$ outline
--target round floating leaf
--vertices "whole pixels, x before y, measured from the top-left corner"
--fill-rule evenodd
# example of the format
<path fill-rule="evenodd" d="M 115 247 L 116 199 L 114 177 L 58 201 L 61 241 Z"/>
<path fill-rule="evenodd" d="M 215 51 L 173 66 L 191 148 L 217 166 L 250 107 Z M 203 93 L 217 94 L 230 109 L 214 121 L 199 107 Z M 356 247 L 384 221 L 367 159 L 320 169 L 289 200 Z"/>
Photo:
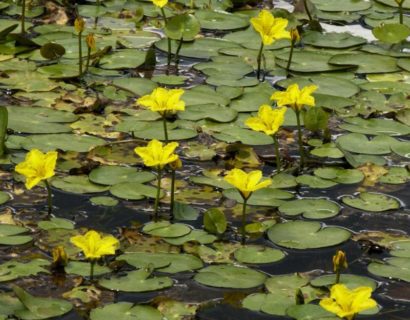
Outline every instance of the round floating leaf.
<path fill-rule="evenodd" d="M 13 289 L 15 294 L 24 305 L 25 309 L 16 310 L 15 315 L 20 319 L 25 320 L 42 319 L 46 319 L 60 316 L 69 312 L 73 307 L 71 303 L 67 301 L 61 299 L 47 298 L 41 298 L 35 297 L 31 295 L 27 292 L 20 288 L 16 286 Z"/>
<path fill-rule="evenodd" d="M 184 236 L 173 238 L 163 238 L 164 240 L 170 244 L 175 245 L 177 246 L 182 245 L 187 242 L 196 242 L 202 244 L 208 244 L 213 243 L 216 239 L 217 241 L 217 237 L 202 230 L 192 230 L 190 233 Z"/>
<path fill-rule="evenodd" d="M 147 54 L 147 52 L 134 49 L 124 49 L 113 53 L 113 54 L 103 56 L 100 61 L 99 64 L 101 68 L 110 70 L 115 69 L 119 69 L 136 68 L 143 64 L 144 64 Z"/>
<path fill-rule="evenodd" d="M 150 270 L 143 269 L 134 271 L 128 272 L 126 276 L 121 277 L 117 278 L 105 279 L 99 281 L 99 285 L 105 288 L 112 290 L 130 292 L 143 292 L 154 291 L 158 290 L 172 286 L 173 282 L 169 277 L 155 277 L 149 278 L 151 274 Z"/>
<path fill-rule="evenodd" d="M 3 191 L 0 191 L 0 205 L 5 203 L 10 200 L 10 195 L 7 193 Z"/>
<path fill-rule="evenodd" d="M 283 223 L 277 224 L 271 227 L 268 231 L 268 236 L 270 240 L 276 244 L 287 248 L 296 249 L 310 249 L 327 247 L 336 245 L 346 241 L 350 238 L 351 234 L 350 232 L 342 228 L 336 227 L 322 227 L 321 223 L 317 222 L 303 221 L 291 221 Z"/>
<path fill-rule="evenodd" d="M 341 198 L 342 202 L 350 206 L 361 210 L 373 212 L 381 212 L 400 208 L 400 204 L 399 201 L 392 197 L 380 193 L 362 192 L 355 196 L 345 196 Z"/>
<path fill-rule="evenodd" d="M 323 179 L 331 180 L 337 183 L 346 184 L 353 184 L 358 183 L 362 181 L 364 177 L 363 173 L 359 170 L 355 169 L 347 169 L 336 167 L 327 167 L 323 168 L 319 168 L 314 170 L 314 174 L 319 177 Z"/>
<path fill-rule="evenodd" d="M 344 121 L 348 123 L 345 123 L 338 126 L 341 128 L 353 132 L 358 133 L 374 135 L 401 136 L 410 134 L 410 127 L 393 120 L 383 119 L 371 119 L 367 120 L 356 117 L 352 118 L 345 118 Z"/>
<path fill-rule="evenodd" d="M 38 223 L 38 227 L 44 230 L 61 229 L 71 230 L 74 229 L 74 223 L 71 221 L 63 218 L 51 217 L 51 219 L 47 221 L 41 221 Z"/>
<path fill-rule="evenodd" d="M 74 261 L 70 261 L 66 267 L 65 268 L 65 272 L 68 274 L 72 274 L 79 275 L 85 277 L 86 277 L 90 275 L 90 263 L 88 262 Z M 111 272 L 111 269 L 105 266 L 101 266 L 97 264 L 95 264 L 94 269 L 94 275 L 97 276 L 109 273 Z"/>
<path fill-rule="evenodd" d="M 341 274 L 340 279 L 340 283 L 345 285 L 351 290 L 355 289 L 358 287 L 362 286 L 371 287 L 374 291 L 378 286 L 376 281 L 372 279 L 367 277 L 350 274 Z M 330 275 L 325 275 L 317 277 L 309 282 L 311 285 L 316 287 L 331 286 L 335 284 L 336 278 L 336 274 L 328 274 Z"/>
<path fill-rule="evenodd" d="M 46 59 L 52 60 L 61 58 L 65 53 L 65 48 L 62 46 L 56 43 L 49 42 L 49 43 L 44 44 L 40 49 L 40 54 Z"/>
<path fill-rule="evenodd" d="M 202 268 L 203 266 L 202 260 L 193 255 L 189 254 L 165 253 L 158 253 L 138 252 L 130 253 L 124 254 L 118 257 L 118 260 L 125 260 L 129 264 L 138 268 L 146 268 L 151 267 L 156 269 L 159 271 L 169 273 L 176 273 L 180 272 L 191 271 Z"/>
<path fill-rule="evenodd" d="M 289 307 L 286 311 L 286 315 L 294 319 L 299 320 L 336 320 L 341 319 L 332 313 L 327 311 L 319 305 L 307 304 L 303 304 L 301 305 L 294 305 Z"/>
<path fill-rule="evenodd" d="M 337 215 L 341 208 L 334 202 L 324 199 L 298 199 L 292 201 L 286 202 L 279 207 L 279 211 L 283 214 L 290 216 L 294 216 L 302 214 L 304 218 L 313 219 L 323 219 L 333 217 Z"/>
<path fill-rule="evenodd" d="M 341 2 L 338 0 L 328 0 L 324 1 L 320 0 L 311 0 L 311 1 L 315 6 L 318 9 L 322 11 L 337 12 L 349 12 L 360 11 L 368 9 L 372 6 L 372 2 L 352 0 L 343 0 L 345 1 Z"/>
<path fill-rule="evenodd" d="M 47 134 L 43 135 L 32 135 L 25 139 L 21 144 L 24 149 L 29 150 L 36 148 L 44 152 L 60 149 L 66 151 L 86 152 L 93 148 L 93 147 L 105 144 L 105 140 L 95 137 L 91 136 L 68 134 Z"/>
<path fill-rule="evenodd" d="M 87 176 L 68 176 L 63 178 L 56 178 L 52 180 L 52 186 L 67 192 L 79 194 L 90 193 L 97 193 L 107 191 L 109 187 L 101 185 L 93 184 L 95 183 L 90 182 Z"/>
<path fill-rule="evenodd" d="M 89 177 L 90 181 L 98 184 L 107 185 L 114 185 L 119 183 L 130 182 L 143 183 L 151 181 L 155 179 L 155 175 L 153 173 L 145 171 L 138 171 L 135 167 L 112 166 L 102 166 L 95 169 L 90 172 Z"/>
<path fill-rule="evenodd" d="M 403 24 L 397 24 L 393 23 L 395 24 L 382 24 L 372 30 L 373 35 L 380 41 L 388 43 L 393 44 L 399 43 L 407 38 L 410 34 L 410 29 L 407 25 Z"/>
<path fill-rule="evenodd" d="M 180 119 L 197 121 L 203 119 L 209 119 L 214 120 L 218 122 L 230 122 L 234 120 L 237 116 L 237 111 L 231 108 L 215 105 L 217 104 L 210 104 L 206 105 L 198 105 L 187 107 L 184 112 L 177 114 Z"/>
<path fill-rule="evenodd" d="M 410 258 L 399 257 L 387 258 L 384 263 L 380 262 L 373 262 L 368 265 L 368 271 L 373 274 L 379 276 L 387 278 L 393 278 L 402 280 L 410 283 L 410 271 L 409 267 L 410 263 Z"/>
<path fill-rule="evenodd" d="M 296 178 L 296 181 L 300 184 L 309 186 L 311 188 L 319 188 L 317 189 L 325 188 L 329 188 L 334 186 L 337 185 L 337 182 L 320 178 L 320 177 L 308 175 L 301 175 Z"/>
<path fill-rule="evenodd" d="M 373 54 L 361 53 L 346 53 L 344 54 L 338 54 L 330 58 L 329 62 L 331 65 L 344 66 L 357 66 L 356 73 L 362 73 L 366 74 L 371 73 L 381 73 L 394 72 L 399 70 L 397 66 L 397 60 L 392 57 Z"/>
<path fill-rule="evenodd" d="M 294 197 L 292 193 L 283 190 L 271 188 L 264 188 L 266 189 L 261 189 L 254 192 L 249 199 L 247 203 L 250 205 L 261 206 L 271 206 L 275 207 L 280 206 L 284 201 L 282 200 L 290 199 Z M 240 194 L 236 189 L 228 189 L 223 191 L 223 195 L 228 198 L 236 201 L 243 204 L 243 199 Z"/>
<path fill-rule="evenodd" d="M 337 145 L 341 148 L 347 151 L 355 153 L 374 155 L 382 155 L 391 153 L 390 146 L 398 141 L 389 136 L 381 135 L 377 136 L 370 140 L 363 134 L 357 133 L 351 133 L 345 135 L 339 136 L 336 141 Z"/>
<path fill-rule="evenodd" d="M 215 30 L 230 30 L 244 28 L 249 25 L 249 19 L 245 16 L 233 14 L 226 12 L 222 11 L 206 10 L 196 10 L 195 15 L 199 21 L 202 28 L 206 29 Z"/>
<path fill-rule="evenodd" d="M 94 205 L 104 206 L 109 207 L 116 206 L 119 202 L 118 200 L 108 196 L 96 196 L 98 197 L 94 197 L 90 198 L 90 202 Z"/>
<path fill-rule="evenodd" d="M 180 237 L 186 235 L 191 232 L 192 229 L 186 224 L 176 223 L 172 224 L 167 221 L 162 221 L 158 222 L 150 222 L 145 225 L 142 230 L 143 232 L 154 236 L 163 237 L 173 238 Z"/>
<path fill-rule="evenodd" d="M 403 167 L 391 167 L 386 175 L 384 175 L 378 179 L 380 183 L 393 184 L 400 184 L 405 183 L 410 180 L 410 174 L 409 170 Z"/>
<path fill-rule="evenodd" d="M 0 245 L 21 245 L 29 242 L 33 240 L 31 236 L 24 235 L 20 235 L 30 230 L 23 227 L 18 226 L 9 224 L 0 224 Z"/>
<path fill-rule="evenodd" d="M 323 33 L 315 31 L 311 31 L 306 33 L 303 37 L 303 43 L 321 48 L 332 48 L 339 49 L 348 48 L 361 45 L 367 42 L 365 38 L 354 36 L 349 33 L 341 33 L 333 32 Z"/>
<path fill-rule="evenodd" d="M 162 320 L 163 318 L 160 312 L 156 309 L 150 306 L 144 305 L 135 305 L 129 302 L 120 302 L 116 303 L 110 304 L 92 310 L 90 314 L 90 319 L 93 320 L 120 319 L 123 320 Z"/>
<path fill-rule="evenodd" d="M 176 15 L 169 19 L 165 26 L 165 33 L 168 38 L 176 40 L 190 41 L 194 40 L 195 36 L 199 33 L 200 29 L 200 24 L 196 17 L 190 14 L 183 14 L 181 15 Z"/>
<path fill-rule="evenodd" d="M 16 279 L 20 277 L 24 277 L 33 275 L 37 275 L 39 273 L 49 273 L 49 271 L 43 267 L 47 266 L 51 263 L 49 261 L 42 259 L 34 259 L 26 263 L 19 262 L 11 260 L 7 262 L 0 265 L 0 282 L 8 281 Z"/>
<path fill-rule="evenodd" d="M 126 183 L 121 183 L 113 185 L 109 190 L 111 194 L 121 199 L 132 200 L 140 200 L 144 198 L 144 197 L 155 198 L 157 189 L 154 187 L 135 182 L 124 182 Z M 163 197 L 165 195 L 161 189 L 160 197 Z"/>
<path fill-rule="evenodd" d="M 410 258 L 410 240 L 405 240 L 403 241 L 399 241 L 391 243 L 391 246 L 392 248 L 390 252 L 391 255 L 397 257 L 401 257 Z"/>
<path fill-rule="evenodd" d="M 222 234 L 226 231 L 227 225 L 227 221 L 225 215 L 222 211 L 217 208 L 211 208 L 204 213 L 204 219 L 203 217 L 205 231 L 206 230 L 214 234 Z"/>
<path fill-rule="evenodd" d="M 235 259 L 243 263 L 254 264 L 258 264 L 271 263 L 279 261 L 285 258 L 285 254 L 280 250 L 258 245 L 248 245 L 240 248 L 235 251 L 234 254 Z"/>
<path fill-rule="evenodd" d="M 208 286 L 222 288 L 228 288 L 243 289 L 256 287 L 261 285 L 266 281 L 266 277 L 263 273 L 247 268 L 243 267 L 239 267 L 231 265 L 213 265 L 200 270 L 198 272 L 193 279 L 201 284 Z"/>

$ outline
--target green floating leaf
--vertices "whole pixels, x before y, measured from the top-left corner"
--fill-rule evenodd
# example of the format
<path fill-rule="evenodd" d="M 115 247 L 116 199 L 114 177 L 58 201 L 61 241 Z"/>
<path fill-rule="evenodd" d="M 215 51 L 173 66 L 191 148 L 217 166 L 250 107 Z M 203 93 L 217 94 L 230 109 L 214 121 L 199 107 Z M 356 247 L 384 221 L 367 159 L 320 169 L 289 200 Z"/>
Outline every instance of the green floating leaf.
<path fill-rule="evenodd" d="M 90 199 L 90 202 L 94 205 L 109 207 L 115 206 L 120 202 L 116 199 L 108 196 L 99 196 L 95 197 L 91 197 Z"/>
<path fill-rule="evenodd" d="M 346 241 L 350 238 L 351 233 L 345 229 L 337 227 L 322 227 L 321 222 L 301 221 L 290 221 L 283 223 L 277 224 L 271 227 L 268 231 L 268 238 L 274 243 L 280 246 L 293 249 L 310 249 L 328 247 L 336 245 Z"/>
<path fill-rule="evenodd" d="M 341 198 L 342 202 L 352 207 L 362 210 L 372 212 L 381 212 L 400 208 L 400 204 L 399 201 L 392 197 L 380 193 L 362 192 L 355 196 L 345 196 Z"/>
<path fill-rule="evenodd" d="M 90 263 L 88 262 L 74 261 L 70 261 L 65 268 L 65 272 L 68 274 L 72 274 L 79 275 L 83 277 L 87 277 L 90 276 Z M 97 276 L 109 273 L 111 272 L 111 269 L 105 266 L 101 266 L 97 264 L 95 264 L 94 269 L 94 275 Z"/>
<path fill-rule="evenodd" d="M 202 268 L 203 264 L 201 260 L 195 256 L 190 254 L 162 253 L 134 252 L 136 253 L 127 253 L 122 255 L 117 258 L 119 260 L 125 260 L 129 264 L 135 267 L 140 268 L 154 268 L 161 272 L 172 273 L 172 274 L 180 272 L 191 271 Z"/>
<path fill-rule="evenodd" d="M 310 0 L 315 6 L 318 9 L 322 11 L 331 12 L 351 12 L 360 11 L 368 9 L 372 6 L 371 2 L 352 0 L 345 0 L 341 2 L 337 0 L 328 0 L 324 1 L 318 0 Z"/>
<path fill-rule="evenodd" d="M 334 186 L 338 184 L 337 182 L 330 180 L 320 178 L 320 177 L 308 175 L 301 175 L 296 178 L 296 181 L 300 184 L 310 186 L 308 187 L 318 189 L 325 188 L 329 188 Z"/>
<path fill-rule="evenodd" d="M 69 312 L 73 307 L 71 303 L 67 301 L 61 299 L 47 298 L 41 298 L 35 297 L 31 295 L 27 292 L 20 288 L 16 286 L 13 289 L 16 295 L 22 303 L 24 305 L 25 309 L 16 310 L 15 314 L 19 319 L 26 320 L 38 320 L 51 318 L 60 316 L 65 314 Z"/>
<path fill-rule="evenodd" d="M 155 198 L 157 190 L 155 187 L 135 182 L 123 182 L 125 183 L 114 184 L 109 190 L 111 194 L 121 199 L 132 200 L 140 200 L 146 197 L 151 198 Z M 164 193 L 161 189 L 160 197 L 164 197 Z"/>
<path fill-rule="evenodd" d="M 52 180 L 52 186 L 67 192 L 79 194 L 93 193 L 97 193 L 106 191 L 110 188 L 107 186 L 100 185 L 90 182 L 87 176 L 69 176 L 61 178 L 56 178 Z"/>
<path fill-rule="evenodd" d="M 208 244 L 213 243 L 216 239 L 217 241 L 217 237 L 211 234 L 210 234 L 203 230 L 196 230 L 194 229 L 188 234 L 187 235 L 175 238 L 163 238 L 164 240 L 170 244 L 175 245 L 177 246 L 182 245 L 187 242 L 196 242 L 202 244 Z"/>
<path fill-rule="evenodd" d="M 284 200 L 290 199 L 294 197 L 292 193 L 283 190 L 271 188 L 264 188 L 266 189 L 261 189 L 254 192 L 249 199 L 247 203 L 250 205 L 261 206 L 268 206 L 277 207 L 284 203 L 283 199 Z M 239 192 L 235 189 L 228 189 L 223 191 L 223 195 L 228 198 L 236 201 L 239 203 L 243 203 L 243 199 Z"/>
<path fill-rule="evenodd" d="M 350 274 L 341 274 L 340 279 L 340 283 L 345 285 L 351 290 L 355 289 L 358 287 L 362 286 L 371 287 L 374 291 L 378 285 L 376 281 L 372 279 L 367 277 Z M 331 286 L 336 282 L 336 274 L 328 274 L 330 275 L 325 275 L 317 277 L 310 281 L 311 285 L 316 287 Z"/>
<path fill-rule="evenodd" d="M 187 220 L 194 221 L 198 218 L 199 214 L 198 210 L 191 206 L 187 204 L 179 202 L 175 202 L 174 204 L 173 213 L 174 219 L 179 220 Z"/>
<path fill-rule="evenodd" d="M 50 220 L 41 221 L 38 223 L 38 227 L 44 230 L 61 229 L 71 230 L 74 229 L 74 222 L 71 221 L 67 219 L 54 217 L 51 217 Z"/>
<path fill-rule="evenodd" d="M 393 120 L 385 119 L 371 119 L 367 120 L 356 117 L 343 119 L 347 123 L 339 125 L 340 128 L 353 132 L 358 133 L 376 135 L 399 136 L 406 135 L 410 134 L 410 127 Z"/>
<path fill-rule="evenodd" d="M 174 238 L 183 236 L 188 234 L 192 231 L 191 227 L 185 224 L 177 223 L 172 224 L 167 221 L 161 221 L 159 222 L 150 222 L 145 225 L 142 230 L 145 233 L 155 236 L 159 237 L 163 237 Z"/>
<path fill-rule="evenodd" d="M 122 49 L 124 50 L 119 50 L 109 55 L 104 55 L 101 59 L 99 63 L 100 67 L 104 69 L 110 69 L 108 70 L 117 69 L 121 69 L 136 68 L 144 64 L 147 56 L 147 52 L 133 49 Z"/>
<path fill-rule="evenodd" d="M 285 258 L 285 254 L 280 250 L 263 246 L 257 245 L 248 245 L 240 248 L 235 251 L 234 254 L 235 259 L 242 263 L 255 264 L 260 264 L 271 263 L 279 261 Z"/>
<path fill-rule="evenodd" d="M 388 23 L 390 24 L 382 24 L 372 30 L 373 35 L 379 40 L 386 43 L 394 44 L 399 43 L 407 38 L 410 34 L 410 29 L 407 25 L 403 24 L 399 24 L 391 23 L 393 24 Z"/>
<path fill-rule="evenodd" d="M 387 278 L 393 278 L 402 280 L 410 283 L 410 271 L 409 267 L 410 263 L 410 258 L 400 257 L 387 258 L 384 263 L 380 262 L 373 262 L 368 265 L 368 271 L 373 274 L 379 276 Z"/>
<path fill-rule="evenodd" d="M 294 319 L 299 320 L 336 320 L 340 319 L 340 318 L 329 312 L 324 309 L 318 305 L 308 304 L 304 304 L 300 305 L 294 305 L 289 307 L 286 311 L 286 315 Z"/>
<path fill-rule="evenodd" d="M 340 209 L 339 205 L 334 202 L 330 201 L 326 199 L 299 199 L 286 202 L 279 207 L 279 211 L 283 214 L 289 216 L 294 216 L 302 214 L 304 218 L 313 219 L 324 219 L 336 216 L 339 213 Z"/>
<path fill-rule="evenodd" d="M 391 151 L 390 145 L 397 143 L 397 140 L 389 136 L 383 135 L 379 135 L 370 140 L 363 134 L 357 133 L 351 133 L 345 135 L 339 136 L 336 140 L 337 145 L 342 149 L 350 152 L 363 154 L 374 155 L 382 155 L 389 154 Z"/>
<path fill-rule="evenodd" d="M 331 180 L 337 183 L 346 184 L 353 184 L 361 182 L 364 178 L 363 174 L 360 170 L 354 169 L 347 169 L 336 167 L 326 167 L 322 168 L 314 169 L 314 173 L 317 177 L 328 180 Z"/>
<path fill-rule="evenodd" d="M 330 48 L 341 49 L 353 47 L 365 44 L 367 43 L 366 39 L 361 37 L 353 36 L 352 34 L 345 32 L 329 32 L 323 33 L 315 31 L 311 31 L 304 34 L 303 39 L 303 43 L 306 44 L 321 48 Z"/>
<path fill-rule="evenodd" d="M 92 310 L 90 314 L 90 320 L 100 320 L 113 319 L 117 318 L 123 320 L 162 320 L 163 318 L 160 312 L 156 309 L 150 306 L 142 305 L 135 305 L 129 302 L 120 302 L 116 303 L 110 304 Z"/>
<path fill-rule="evenodd" d="M 24 235 L 20 235 L 30 230 L 27 229 L 19 226 L 7 224 L 0 224 L 0 245 L 21 245 L 29 242 L 33 240 L 31 236 Z"/>
<path fill-rule="evenodd" d="M 205 230 L 211 233 L 216 234 L 222 234 L 226 231 L 227 225 L 227 221 L 224 213 L 220 210 L 216 208 L 211 208 L 204 213 L 204 218 L 203 218 Z"/>
<path fill-rule="evenodd" d="M 151 271 L 144 269 L 128 272 L 126 276 L 116 278 L 104 279 L 99 281 L 99 285 L 110 290 L 130 292 L 143 292 L 154 291 L 166 288 L 171 287 L 173 283 L 172 279 L 168 277 L 150 277 Z"/>
<path fill-rule="evenodd" d="M 199 32 L 201 27 L 199 22 L 197 18 L 190 14 L 184 14 L 180 15 L 176 15 L 170 18 L 166 24 L 164 31 L 168 38 L 176 40 L 193 41 L 195 37 Z"/>
<path fill-rule="evenodd" d="M 410 258 L 410 240 L 404 240 L 402 241 L 398 241 L 391 243 L 391 246 L 392 248 L 390 252 L 391 255 L 397 257 L 401 257 Z"/>
<path fill-rule="evenodd" d="M 143 183 L 151 181 L 155 179 L 155 175 L 153 173 L 145 171 L 140 171 L 134 167 L 114 166 L 102 166 L 92 170 L 89 175 L 90 181 L 98 184 L 107 185 L 114 185 L 119 183 L 132 182 Z"/>
<path fill-rule="evenodd" d="M 212 30 L 229 30 L 245 28 L 249 25 L 249 19 L 245 16 L 230 13 L 222 11 L 206 10 L 197 10 L 195 13 L 196 18 L 198 19 L 200 24 L 202 28 Z"/>
<path fill-rule="evenodd" d="M 27 276 L 36 275 L 39 273 L 48 273 L 50 272 L 42 267 L 47 266 L 50 264 L 47 260 L 41 259 L 34 259 L 26 263 L 14 261 L 9 261 L 0 265 L 0 282 L 8 281 Z"/>
<path fill-rule="evenodd" d="M 266 276 L 262 273 L 255 270 L 243 267 L 239 267 L 231 265 L 212 265 L 198 271 L 194 278 L 194 280 L 204 285 L 213 287 L 224 288 L 231 288 L 240 289 L 253 288 L 261 285 L 265 282 Z"/>
<path fill-rule="evenodd" d="M 341 54 L 337 54 L 328 60 L 329 64 L 337 66 L 341 66 L 350 67 L 354 66 L 358 68 L 354 72 L 362 74 L 377 73 L 382 73 L 395 72 L 399 70 L 397 63 L 397 59 L 392 57 L 372 54 L 362 53 L 343 53 Z"/>
<path fill-rule="evenodd" d="M 401 184 L 405 183 L 410 180 L 410 173 L 408 169 L 403 167 L 390 167 L 388 173 L 380 178 L 379 181 L 380 183 L 391 184 Z"/>

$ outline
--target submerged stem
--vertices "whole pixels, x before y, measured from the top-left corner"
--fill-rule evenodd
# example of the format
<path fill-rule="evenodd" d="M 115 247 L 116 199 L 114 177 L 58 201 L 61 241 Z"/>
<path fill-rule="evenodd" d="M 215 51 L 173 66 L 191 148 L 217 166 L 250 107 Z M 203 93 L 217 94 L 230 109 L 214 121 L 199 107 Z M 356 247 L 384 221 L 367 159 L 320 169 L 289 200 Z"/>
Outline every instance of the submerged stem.
<path fill-rule="evenodd" d="M 281 161 L 279 149 L 279 143 L 276 134 L 275 134 L 272 136 L 273 138 L 275 149 L 275 154 L 276 160 L 277 172 L 279 173 L 281 169 Z"/>

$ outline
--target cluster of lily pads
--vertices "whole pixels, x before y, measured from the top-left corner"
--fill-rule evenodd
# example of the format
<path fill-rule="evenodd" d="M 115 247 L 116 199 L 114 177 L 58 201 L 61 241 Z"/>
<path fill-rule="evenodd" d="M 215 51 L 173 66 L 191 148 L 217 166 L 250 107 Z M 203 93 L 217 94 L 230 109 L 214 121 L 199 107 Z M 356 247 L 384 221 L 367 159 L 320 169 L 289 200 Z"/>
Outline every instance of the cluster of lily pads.
<path fill-rule="evenodd" d="M 151 0 L 101 0 L 77 3 L 61 0 L 50 2 L 24 1 L 0 1 L 0 88 L 3 94 L 0 110 L 0 151 L 3 176 L 0 219 L 0 319 L 44 319 L 60 317 L 70 312 L 84 319 L 191 319 L 219 305 L 226 309 L 232 303 L 248 319 L 263 314 L 299 319 L 355 319 L 357 315 L 374 319 L 385 319 L 384 312 L 408 316 L 409 299 L 397 293 L 410 282 L 410 243 L 406 191 L 409 182 L 410 134 L 410 55 L 406 39 L 410 34 L 410 0 L 308 0 L 279 2 L 277 7 L 263 7 L 247 1 L 213 0 Z M 401 301 L 394 310 L 388 305 L 388 299 Z M 301 258 L 304 253 L 321 258 Z"/>

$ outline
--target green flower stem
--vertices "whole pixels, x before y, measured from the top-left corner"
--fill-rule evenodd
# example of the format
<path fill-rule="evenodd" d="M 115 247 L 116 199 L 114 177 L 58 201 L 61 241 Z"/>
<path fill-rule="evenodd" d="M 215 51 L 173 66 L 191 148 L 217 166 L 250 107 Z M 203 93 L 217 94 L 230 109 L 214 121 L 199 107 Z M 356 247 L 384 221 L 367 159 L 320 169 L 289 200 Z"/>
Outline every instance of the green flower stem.
<path fill-rule="evenodd" d="M 241 243 L 243 245 L 245 245 L 246 241 L 246 233 L 245 229 L 246 221 L 246 212 L 247 202 L 249 198 L 249 197 L 247 198 L 243 197 L 244 203 L 243 201 L 242 216 L 242 227 L 241 232 L 242 236 Z"/>
<path fill-rule="evenodd" d="M 276 164 L 277 168 L 277 172 L 279 173 L 281 169 L 281 161 L 279 147 L 279 143 L 276 134 L 275 134 L 272 136 L 273 138 L 275 150 Z"/>
<path fill-rule="evenodd" d="M 78 42 L 79 64 L 79 75 L 80 77 L 83 73 L 82 56 L 82 32 L 79 32 L 78 35 Z"/>
<path fill-rule="evenodd" d="M 288 61 L 286 68 L 286 72 L 288 75 L 290 67 L 292 61 L 294 49 L 295 43 L 295 41 L 291 41 L 291 46 L 289 54 Z"/>
<path fill-rule="evenodd" d="M 165 143 L 168 143 L 168 136 L 167 127 L 166 114 L 165 112 L 162 116 L 163 124 L 164 133 Z"/>
<path fill-rule="evenodd" d="M 183 38 L 182 36 L 179 40 L 177 49 L 176 50 L 175 56 L 174 61 L 175 59 L 175 64 L 176 68 L 178 68 L 179 60 L 179 53 L 182 47 L 183 42 Z"/>
<path fill-rule="evenodd" d="M 47 195 L 48 211 L 48 215 L 51 215 L 52 211 L 52 191 L 48 181 L 44 179 L 46 187 L 48 196 Z"/>
<path fill-rule="evenodd" d="M 25 20 L 26 4 L 26 0 L 22 0 L 22 4 L 21 19 L 21 34 L 25 34 Z"/>
<path fill-rule="evenodd" d="M 100 4 L 101 4 L 100 0 L 98 0 L 96 1 L 97 7 L 97 14 L 99 14 L 100 8 Z M 97 27 L 98 21 L 98 17 L 99 19 L 98 15 L 97 15 L 94 20 L 94 29 L 98 28 Z"/>
<path fill-rule="evenodd" d="M 91 57 L 91 49 L 92 48 L 88 47 L 87 54 L 87 58 L 86 63 L 85 72 L 87 72 L 89 68 Z"/>
<path fill-rule="evenodd" d="M 168 51 L 167 54 L 167 65 L 169 66 L 171 62 L 171 40 L 168 36 L 167 38 Z M 164 8 L 161 8 L 161 13 L 163 17 L 165 23 L 165 27 L 167 25 L 168 21 L 168 20 L 165 13 Z"/>
<path fill-rule="evenodd" d="M 94 269 L 96 261 L 95 259 L 90 259 L 90 281 L 93 281 L 94 275 Z"/>
<path fill-rule="evenodd" d="M 402 24 L 403 24 L 403 5 L 404 1 L 400 2 L 399 3 L 399 23 Z"/>
<path fill-rule="evenodd" d="M 174 213 L 175 193 L 175 189 L 176 175 L 176 170 L 172 170 L 171 173 L 171 187 L 170 204 L 170 217 L 172 221 Z"/>
<path fill-rule="evenodd" d="M 262 41 L 257 58 L 257 79 L 260 80 L 261 66 L 262 57 L 264 45 Z"/>
<path fill-rule="evenodd" d="M 161 186 L 161 180 L 162 170 L 159 166 L 157 169 L 157 189 L 155 202 L 154 209 L 154 218 L 156 222 L 158 219 L 159 200 L 160 196 Z"/>
<path fill-rule="evenodd" d="M 310 21 L 314 20 L 313 19 L 308 6 L 307 0 L 303 0 L 305 10 L 308 16 L 309 20 Z"/>
<path fill-rule="evenodd" d="M 297 122 L 298 135 L 298 139 L 300 158 L 300 167 L 302 168 L 304 165 L 304 153 L 302 136 L 302 132 L 300 120 L 300 111 L 296 108 L 295 110 Z"/>
<path fill-rule="evenodd" d="M 336 283 L 337 285 L 340 281 L 340 268 L 337 268 L 336 273 L 335 285 Z"/>

